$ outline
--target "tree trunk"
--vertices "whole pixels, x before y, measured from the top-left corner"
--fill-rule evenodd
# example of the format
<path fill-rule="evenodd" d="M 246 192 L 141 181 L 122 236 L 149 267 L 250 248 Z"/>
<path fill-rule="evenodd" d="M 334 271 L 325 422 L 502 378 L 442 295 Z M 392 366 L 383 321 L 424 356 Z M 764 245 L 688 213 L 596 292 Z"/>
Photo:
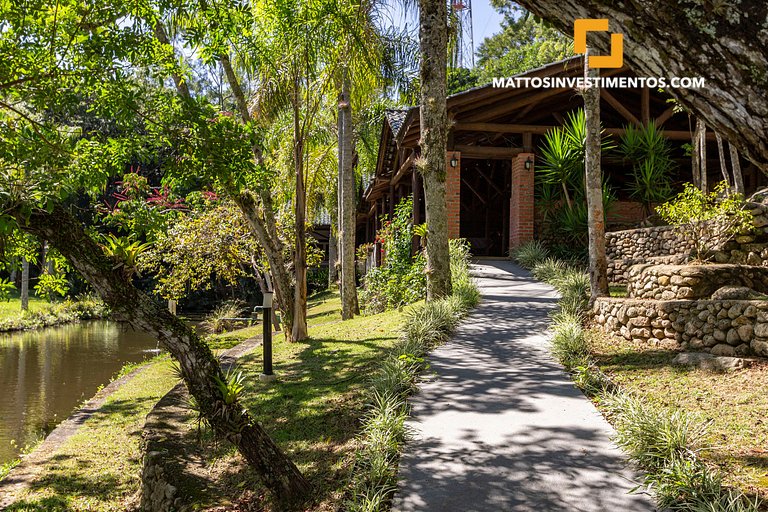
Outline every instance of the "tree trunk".
<path fill-rule="evenodd" d="M 734 179 L 735 193 L 743 195 L 746 193 L 744 185 L 743 176 L 740 164 L 738 151 L 734 145 L 729 142 L 728 144 L 729 148 L 730 156 Z"/>
<path fill-rule="evenodd" d="M 707 128 L 705 123 L 701 118 L 697 118 L 697 132 L 699 135 L 699 148 L 700 154 L 699 158 L 700 172 L 700 178 L 701 190 L 706 194 L 708 190 L 707 147 L 706 134 Z"/>
<path fill-rule="evenodd" d="M 293 334 L 292 329 L 294 313 L 293 294 L 293 284 L 283 256 L 283 244 L 279 237 L 268 232 L 268 226 L 274 225 L 267 221 L 268 215 L 272 213 L 271 198 L 261 197 L 263 208 L 259 208 L 257 200 L 251 192 L 244 191 L 239 193 L 231 193 L 230 195 L 235 203 L 243 213 L 256 238 L 264 250 L 273 277 L 272 282 L 275 295 L 275 300 L 283 313 L 283 326 L 286 339 L 291 341 Z M 263 213 L 263 217 L 259 215 L 259 211 Z"/>
<path fill-rule="evenodd" d="M 58 204 L 51 212 L 35 209 L 28 216 L 19 211 L 14 212 L 22 229 L 47 240 L 60 251 L 110 307 L 115 318 L 126 321 L 132 326 L 157 337 L 161 345 L 178 361 L 184 381 L 200 408 L 201 412 L 217 433 L 236 445 L 241 454 L 254 469 L 285 510 L 294 509 L 306 500 L 310 491 L 310 484 L 261 427 L 237 401 L 226 404 L 217 386 L 217 379 L 226 380 L 218 363 L 207 345 L 183 322 L 147 295 L 136 288 L 119 268 L 87 234 L 78 220 Z"/>
<path fill-rule="evenodd" d="M 25 256 L 22 259 L 21 286 L 20 295 L 21 307 L 22 311 L 28 311 L 29 307 L 29 262 Z"/>
<path fill-rule="evenodd" d="M 447 5 L 445 0 L 419 0 L 420 46 L 421 57 L 420 68 L 421 103 L 420 107 L 421 145 L 421 156 L 417 163 L 423 178 L 426 220 L 428 232 L 427 239 L 427 300 L 449 296 L 452 290 L 449 252 L 446 195 L 446 171 L 447 135 L 446 79 L 448 28 L 447 23 Z"/>
<path fill-rule="evenodd" d="M 350 319 L 359 313 L 356 285 L 355 250 L 356 204 L 356 192 L 353 162 L 353 134 L 350 89 L 350 79 L 346 70 L 342 80 L 342 89 L 339 99 L 339 162 L 340 214 L 341 278 L 342 320 Z"/>
<path fill-rule="evenodd" d="M 593 87 L 586 87 L 582 92 L 584 104 L 586 131 L 585 156 L 585 175 L 586 197 L 588 209 L 588 228 L 591 295 L 592 300 L 608 295 L 607 265 L 605 243 L 605 223 L 602 186 L 601 151 L 600 91 L 596 83 Z M 599 75 L 597 69 L 592 69 L 588 67 L 590 50 L 587 48 L 584 60 L 584 72 L 585 78 L 595 77 Z"/>
<path fill-rule="evenodd" d="M 574 20 L 581 18 L 608 18 L 611 32 L 625 33 L 624 54 L 625 64 L 642 76 L 687 77 L 704 77 L 706 85 L 700 88 L 664 88 L 667 92 L 696 115 L 702 117 L 710 128 L 721 134 L 764 171 L 768 168 L 768 100 L 765 71 L 768 67 L 768 40 L 765 36 L 768 3 L 760 1 L 734 2 L 685 2 L 592 0 L 519 0 L 520 4 L 553 24 L 565 34 L 572 34 Z M 595 33 L 594 45 L 602 55 L 610 53 L 608 33 Z"/>
<path fill-rule="evenodd" d="M 335 232 L 338 230 L 338 222 L 333 222 L 330 227 L 329 242 L 328 268 L 329 272 L 328 279 L 328 288 L 333 288 L 336 284 L 339 278 L 338 271 L 339 260 L 338 253 L 338 239 Z"/>
<path fill-rule="evenodd" d="M 730 193 L 731 186 L 725 157 L 723 142 L 722 138 L 719 133 L 716 133 L 716 139 L 718 151 L 720 167 L 723 178 L 726 185 L 728 193 Z"/>
<path fill-rule="evenodd" d="M 705 193 L 707 188 L 706 177 L 706 126 L 702 119 L 697 116 L 696 121 L 694 135 L 693 134 L 694 146 L 693 150 L 695 157 L 695 166 L 692 171 L 694 176 L 694 185 Z"/>
<path fill-rule="evenodd" d="M 297 83 L 293 106 L 294 128 L 294 152 L 295 182 L 294 208 L 295 226 L 294 271 L 295 278 L 294 293 L 294 311 L 292 335 L 292 341 L 302 341 L 308 337 L 308 331 L 306 314 L 307 310 L 307 285 L 306 281 L 307 273 L 306 242 L 306 190 L 304 166 L 304 141 L 301 126 L 299 87 Z"/>
<path fill-rule="evenodd" d="M 691 157 L 692 183 L 697 189 L 701 190 L 701 178 L 700 163 L 701 151 L 700 149 L 701 139 L 699 131 L 700 126 L 699 119 L 695 118 L 694 131 L 691 142 L 692 144 Z"/>

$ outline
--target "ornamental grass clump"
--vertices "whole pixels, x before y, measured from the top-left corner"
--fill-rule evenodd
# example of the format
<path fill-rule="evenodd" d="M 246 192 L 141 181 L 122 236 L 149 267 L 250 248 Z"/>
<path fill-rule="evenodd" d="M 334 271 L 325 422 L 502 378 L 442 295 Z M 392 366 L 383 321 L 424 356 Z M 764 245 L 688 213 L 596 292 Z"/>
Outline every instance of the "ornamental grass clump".
<path fill-rule="evenodd" d="M 544 260 L 549 256 L 549 252 L 546 248 L 540 241 L 534 240 L 510 251 L 510 255 L 515 262 L 527 269 L 533 269 L 536 265 L 538 263 Z"/>

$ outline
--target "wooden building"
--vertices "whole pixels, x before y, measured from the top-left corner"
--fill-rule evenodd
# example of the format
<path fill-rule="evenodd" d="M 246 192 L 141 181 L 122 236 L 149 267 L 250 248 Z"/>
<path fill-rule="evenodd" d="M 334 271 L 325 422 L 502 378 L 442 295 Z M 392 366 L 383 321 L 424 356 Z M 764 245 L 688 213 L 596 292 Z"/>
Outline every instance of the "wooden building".
<path fill-rule="evenodd" d="M 573 88 L 501 88 L 491 84 L 448 96 L 447 105 L 450 124 L 446 177 L 449 236 L 467 238 L 476 256 L 506 256 L 509 249 L 533 239 L 537 234 L 534 172 L 542 136 L 554 127 L 563 125 L 568 114 L 584 106 L 581 96 Z M 387 111 L 382 130 L 376 171 L 365 188 L 358 213 L 358 242 L 372 242 L 383 215 L 392 215 L 394 207 L 402 198 L 412 194 L 414 198 L 414 224 L 424 222 L 423 190 L 420 176 L 414 170 L 414 162 L 419 154 L 420 123 L 418 107 Z M 606 132 L 618 136 L 624 133 L 626 126 L 645 124 L 653 120 L 674 144 L 674 156 L 677 162 L 675 183 L 691 181 L 691 164 L 682 144 L 691 143 L 692 127 L 688 114 L 677 109 L 669 96 L 656 88 L 601 89 L 601 121 Z M 641 205 L 629 198 L 628 185 L 632 167 L 618 158 L 603 157 L 603 170 L 618 198 L 610 213 L 609 224 L 615 227 L 628 227 L 642 219 Z M 577 77 L 583 74 L 582 58 L 577 56 L 516 75 L 520 77 Z M 708 149 L 710 182 L 719 181 L 720 171 L 716 145 L 712 142 Z M 601 71 L 603 76 L 636 77 L 628 68 Z M 746 167 L 745 174 L 748 190 L 756 186 L 759 173 Z M 708 140 L 714 142 L 714 133 L 707 133 Z"/>

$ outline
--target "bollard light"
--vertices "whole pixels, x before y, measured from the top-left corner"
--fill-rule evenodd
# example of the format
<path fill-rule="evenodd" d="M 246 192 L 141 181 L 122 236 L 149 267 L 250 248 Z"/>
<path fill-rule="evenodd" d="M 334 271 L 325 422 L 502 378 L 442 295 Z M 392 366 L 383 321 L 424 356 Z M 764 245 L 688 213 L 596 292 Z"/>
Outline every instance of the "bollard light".
<path fill-rule="evenodd" d="M 263 304 L 262 308 L 263 316 L 263 337 L 262 341 L 263 351 L 263 372 L 259 377 L 261 381 L 268 382 L 273 381 L 275 378 L 272 367 L 272 329 L 271 324 L 272 316 L 273 292 L 266 290 L 263 294 Z"/>

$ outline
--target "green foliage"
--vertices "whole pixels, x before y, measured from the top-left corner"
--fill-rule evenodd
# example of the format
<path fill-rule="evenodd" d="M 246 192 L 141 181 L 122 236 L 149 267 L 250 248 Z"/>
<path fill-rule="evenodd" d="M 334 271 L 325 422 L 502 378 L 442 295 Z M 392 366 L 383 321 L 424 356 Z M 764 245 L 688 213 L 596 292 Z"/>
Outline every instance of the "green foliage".
<path fill-rule="evenodd" d="M 477 49 L 478 60 L 477 67 L 480 83 L 490 82 L 493 77 L 506 77 L 569 57 L 573 54 L 571 40 L 543 21 L 535 18 L 518 6 L 510 2 L 504 2 L 504 5 L 494 5 L 497 9 L 505 15 L 500 32 L 484 40 Z"/>
<path fill-rule="evenodd" d="M 551 130 L 545 134 L 544 142 L 540 148 L 541 158 L 536 170 L 538 179 L 537 188 L 541 213 L 543 214 L 543 231 L 545 236 L 559 240 L 575 252 L 583 252 L 587 246 L 588 214 L 585 193 L 585 171 L 584 167 L 586 132 L 586 122 L 583 108 L 568 114 L 565 125 Z M 607 182 L 603 182 L 603 202 L 604 210 L 607 214 L 615 198 Z M 601 143 L 601 152 L 609 151 L 615 147 L 609 136 L 603 136 Z"/>
<path fill-rule="evenodd" d="M 532 269 L 533 276 L 538 280 L 550 283 L 557 277 L 561 275 L 567 268 L 566 264 L 561 260 L 553 257 L 549 257 L 536 263 Z"/>
<path fill-rule="evenodd" d="M 34 288 L 37 296 L 44 298 L 47 302 L 52 302 L 56 296 L 65 296 L 69 290 L 69 283 L 67 280 L 65 275 L 54 273 L 49 273 L 47 270 L 39 276 L 38 281 Z"/>
<path fill-rule="evenodd" d="M 600 400 L 618 429 L 614 441 L 629 454 L 630 459 L 645 470 L 645 486 L 652 491 L 658 501 L 659 507 L 666 510 L 697 512 L 743 512 L 761 510 L 759 500 L 750 500 L 738 490 L 726 488 L 723 483 L 723 477 L 718 470 L 709 467 L 697 457 L 697 453 L 707 447 L 703 444 L 707 425 L 698 422 L 688 414 L 680 410 L 670 411 L 625 393 L 610 393 Z"/>
<path fill-rule="evenodd" d="M 104 253 L 115 261 L 117 267 L 123 269 L 123 273 L 129 278 L 138 272 L 138 258 L 152 246 L 148 243 L 142 243 L 138 241 L 123 237 L 118 237 L 113 234 L 109 234 L 103 237 L 104 244 L 103 247 Z"/>
<path fill-rule="evenodd" d="M 722 474 L 704 463 L 696 455 L 704 448 L 705 426 L 680 410 L 671 411 L 623 392 L 594 364 L 583 326 L 583 314 L 589 290 L 589 280 L 584 273 L 556 260 L 548 260 L 539 264 L 534 271 L 554 285 L 561 292 L 560 312 L 553 316 L 551 351 L 571 374 L 577 386 L 601 405 L 616 430 L 614 440 L 643 471 L 644 484 L 641 488 L 652 493 L 662 510 L 694 512 L 757 512 L 760 508 L 759 500 L 750 500 L 739 491 L 724 486 Z"/>
<path fill-rule="evenodd" d="M 422 253 L 411 256 L 413 235 L 412 216 L 413 203 L 411 197 L 403 199 L 396 207 L 392 220 L 384 218 L 382 227 L 377 234 L 377 239 L 384 249 L 384 265 L 370 269 L 364 278 L 364 286 L 359 295 L 361 305 L 366 313 L 375 313 L 390 309 L 395 309 L 424 298 L 426 287 L 426 277 L 425 273 L 426 261 Z"/>
<path fill-rule="evenodd" d="M 693 256 L 700 261 L 705 261 L 710 257 L 709 252 L 734 238 L 738 234 L 751 232 L 754 228 L 752 215 L 745 208 L 746 204 L 741 194 L 728 194 L 728 185 L 724 182 L 720 182 L 713 192 L 705 193 L 689 183 L 685 183 L 684 190 L 675 199 L 657 207 L 656 210 L 665 221 L 679 228 L 690 237 L 694 245 Z"/>
<path fill-rule="evenodd" d="M 15 285 L 11 282 L 5 279 L 0 279 L 0 301 L 8 302 L 11 297 L 11 292 L 15 291 L 16 289 Z"/>
<path fill-rule="evenodd" d="M 84 320 L 104 318 L 109 314 L 109 308 L 99 299 L 92 295 L 80 295 L 74 301 L 68 300 L 61 303 L 46 305 L 38 310 L 21 312 L 17 315 L 0 319 L 0 332 L 36 329 Z"/>
<path fill-rule="evenodd" d="M 215 377 L 216 384 L 219 391 L 225 404 L 230 405 L 237 401 L 245 388 L 245 377 L 241 371 L 231 368 L 224 374 L 223 378 Z"/>
<path fill-rule="evenodd" d="M 526 243 L 512 250 L 510 254 L 513 260 L 526 269 L 533 269 L 536 265 L 544 260 L 549 256 L 549 252 L 545 246 L 539 240 L 535 240 Z"/>
<path fill-rule="evenodd" d="M 624 134 L 621 138 L 618 150 L 625 160 L 632 163 L 633 173 L 633 180 L 630 186 L 632 196 L 641 202 L 648 212 L 652 203 L 658 203 L 668 200 L 672 194 L 672 184 L 671 173 L 676 164 L 671 156 L 671 145 L 661 129 L 657 128 L 655 123 L 650 122 L 639 129 L 632 125 L 627 126 Z"/>

